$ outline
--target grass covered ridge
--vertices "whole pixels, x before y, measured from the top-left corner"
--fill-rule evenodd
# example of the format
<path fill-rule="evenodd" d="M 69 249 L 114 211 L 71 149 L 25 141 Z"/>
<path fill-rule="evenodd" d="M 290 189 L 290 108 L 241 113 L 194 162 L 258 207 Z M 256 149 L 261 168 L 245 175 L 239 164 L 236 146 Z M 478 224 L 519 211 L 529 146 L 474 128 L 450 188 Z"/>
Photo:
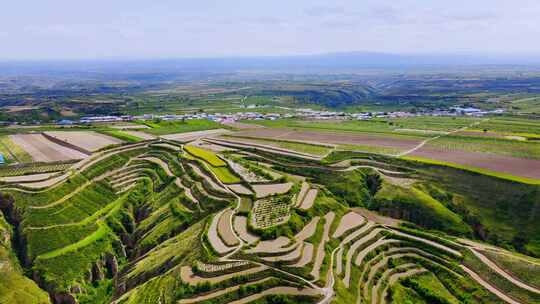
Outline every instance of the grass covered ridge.
<path fill-rule="evenodd" d="M 49 296 L 46 292 L 40 289 L 35 282 L 24 276 L 22 269 L 18 263 L 18 261 L 11 246 L 11 227 L 5 220 L 1 212 L 0 215 L 0 235 L 7 236 L 7 239 L 0 238 L 0 303 L 31 303 L 46 304 L 50 303 Z"/>
<path fill-rule="evenodd" d="M 392 216 L 410 221 L 427 228 L 445 231 L 456 234 L 466 235 L 470 235 L 472 231 L 463 221 L 460 216 L 450 210 L 441 202 L 429 195 L 425 189 L 418 187 L 405 188 L 387 183 L 383 183 L 382 187 L 376 194 L 370 207 L 381 212 Z"/>

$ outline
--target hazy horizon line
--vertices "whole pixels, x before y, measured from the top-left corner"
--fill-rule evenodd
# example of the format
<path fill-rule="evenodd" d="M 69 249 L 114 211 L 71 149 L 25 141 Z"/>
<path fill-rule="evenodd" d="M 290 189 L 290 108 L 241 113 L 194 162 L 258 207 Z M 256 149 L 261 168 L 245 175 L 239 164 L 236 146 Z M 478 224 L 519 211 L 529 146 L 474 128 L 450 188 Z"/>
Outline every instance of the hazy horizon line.
<path fill-rule="evenodd" d="M 0 63 L 49 62 L 108 62 L 137 61 L 158 61 L 181 60 L 220 60 L 229 59 L 233 60 L 238 59 L 268 59 L 305 58 L 323 56 L 362 55 L 392 56 L 395 57 L 418 57 L 433 58 L 456 57 L 485 57 L 493 59 L 529 59 L 540 60 L 540 55 L 533 52 L 529 53 L 503 52 L 456 51 L 450 52 L 393 52 L 362 50 L 354 50 L 352 51 L 320 52 L 306 53 L 295 53 L 275 55 L 267 54 L 245 54 L 231 55 L 201 56 L 121 56 L 79 57 L 66 57 L 62 58 L 58 57 L 26 58 L 0 58 Z"/>

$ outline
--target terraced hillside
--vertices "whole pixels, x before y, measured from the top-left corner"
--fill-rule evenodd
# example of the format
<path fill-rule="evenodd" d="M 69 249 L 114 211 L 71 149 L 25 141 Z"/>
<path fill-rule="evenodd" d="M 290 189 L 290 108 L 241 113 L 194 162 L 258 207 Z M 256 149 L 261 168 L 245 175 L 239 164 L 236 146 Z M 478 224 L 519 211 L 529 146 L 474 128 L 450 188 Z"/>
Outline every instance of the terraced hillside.
<path fill-rule="evenodd" d="M 531 227 L 523 228 L 531 218 L 519 218 L 519 225 L 504 224 L 523 236 L 521 247 L 501 239 L 496 243 L 483 225 L 490 218 L 465 207 L 471 198 L 458 177 L 442 174 L 437 167 L 373 155 L 335 151 L 323 159 L 272 149 L 253 148 L 222 140 L 198 138 L 193 142 L 181 143 L 160 138 L 113 148 L 77 163 L 60 174 L 42 176 L 36 181 L 16 179 L 1 182 L 0 269 L 9 273 L 11 280 L 0 279 L 0 303 L 68 303 L 423 303 L 540 303 L 540 293 L 536 276 L 527 273 L 537 271 L 538 260 L 514 252 L 536 253 L 535 233 L 540 229 L 533 221 Z M 533 191 L 524 200 L 534 201 L 538 188 L 503 181 L 508 191 Z M 480 184 L 484 176 L 469 175 L 470 179 Z M 502 248 L 480 242 L 486 241 L 506 247 Z"/>

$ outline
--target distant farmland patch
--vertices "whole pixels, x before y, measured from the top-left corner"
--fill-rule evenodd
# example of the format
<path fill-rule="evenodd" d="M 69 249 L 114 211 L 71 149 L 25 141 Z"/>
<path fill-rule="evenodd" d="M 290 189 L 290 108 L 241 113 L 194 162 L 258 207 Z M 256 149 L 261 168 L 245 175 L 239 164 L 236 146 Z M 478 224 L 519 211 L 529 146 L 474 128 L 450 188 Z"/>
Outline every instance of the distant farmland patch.
<path fill-rule="evenodd" d="M 531 179 L 540 179 L 540 160 L 534 159 L 517 158 L 515 157 L 467 151 L 449 150 L 428 147 L 424 147 L 407 156 L 419 157 L 420 159 L 433 160 L 445 163 L 451 163 L 460 165 L 465 167 L 469 166 L 473 168 L 478 168 L 495 172 L 499 172 L 509 174 L 514 176 L 523 177 Z"/>
<path fill-rule="evenodd" d="M 270 121 L 247 121 L 250 123 L 275 128 L 297 128 L 313 130 L 327 130 L 327 131 L 380 133 L 393 133 L 397 130 L 401 129 L 439 131 L 453 131 L 480 121 L 480 118 L 460 117 L 440 117 L 420 116 L 418 117 L 386 118 L 374 118 L 367 120 L 355 120 L 333 121 L 285 119 Z"/>
<path fill-rule="evenodd" d="M 138 142 L 143 140 L 143 138 L 134 134 L 129 133 L 131 132 L 135 132 L 144 134 L 144 136 L 152 137 L 152 135 L 141 132 L 133 131 L 110 130 L 105 130 L 100 132 L 104 134 L 115 138 L 116 138 L 125 142 L 129 142 L 131 143 Z"/>
<path fill-rule="evenodd" d="M 187 143 L 203 137 L 214 136 L 227 133 L 231 131 L 229 131 L 224 129 L 219 128 L 221 129 L 212 129 L 208 130 L 196 131 L 180 133 L 176 133 L 164 135 L 160 136 L 160 137 L 164 139 L 171 140 L 183 143 Z"/>
<path fill-rule="evenodd" d="M 480 152 L 488 154 L 494 154 L 519 158 L 540 159 L 540 143 L 536 142 L 529 142 L 499 138 L 476 137 L 464 136 L 453 136 L 449 135 L 431 141 L 425 146 L 428 148 L 433 148 L 438 150 L 451 151 L 459 151 Z"/>
<path fill-rule="evenodd" d="M 161 121 L 157 122 L 151 121 L 144 121 L 143 124 L 151 128 L 149 129 L 145 129 L 144 132 L 149 133 L 155 135 L 164 135 L 168 134 L 189 132 L 205 130 L 221 128 L 223 126 L 218 123 L 210 120 L 202 119 L 200 120 L 171 121 Z"/>
<path fill-rule="evenodd" d="M 235 140 L 240 140 L 240 142 L 261 144 L 293 151 L 303 153 L 319 156 L 323 156 L 329 153 L 332 148 L 332 146 L 316 144 L 301 142 L 297 142 L 284 140 L 268 139 L 255 138 L 251 137 L 236 136 L 225 136 L 225 138 L 232 138 Z"/>
<path fill-rule="evenodd" d="M 326 144 L 343 145 L 351 145 L 377 147 L 402 151 L 408 150 L 413 148 L 421 142 L 424 138 L 415 136 L 377 134 L 334 132 L 288 129 L 276 128 L 259 129 L 242 131 L 233 134 L 236 136 L 273 139 L 274 140 L 292 141 L 315 142 Z"/>

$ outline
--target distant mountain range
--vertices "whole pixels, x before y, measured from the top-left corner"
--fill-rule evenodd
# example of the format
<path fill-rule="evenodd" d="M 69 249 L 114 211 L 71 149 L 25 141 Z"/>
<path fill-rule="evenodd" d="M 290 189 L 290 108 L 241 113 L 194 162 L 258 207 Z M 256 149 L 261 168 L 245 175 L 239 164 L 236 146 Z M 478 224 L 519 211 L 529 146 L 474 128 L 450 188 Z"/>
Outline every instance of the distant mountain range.
<path fill-rule="evenodd" d="M 301 55 L 289 56 L 204 58 L 121 60 L 122 59 L 66 61 L 0 62 L 0 75 L 33 74 L 97 73 L 166 73 L 193 72 L 256 72 L 260 71 L 273 72 L 310 72 L 333 71 L 348 71 L 358 69 L 374 68 L 383 69 L 396 68 L 400 69 L 450 67 L 511 66 L 523 66 L 536 69 L 540 67 L 540 56 L 511 56 L 495 55 L 489 56 L 464 54 L 460 55 L 452 54 L 447 55 L 395 54 L 368 52 L 344 52 L 310 55 Z"/>

